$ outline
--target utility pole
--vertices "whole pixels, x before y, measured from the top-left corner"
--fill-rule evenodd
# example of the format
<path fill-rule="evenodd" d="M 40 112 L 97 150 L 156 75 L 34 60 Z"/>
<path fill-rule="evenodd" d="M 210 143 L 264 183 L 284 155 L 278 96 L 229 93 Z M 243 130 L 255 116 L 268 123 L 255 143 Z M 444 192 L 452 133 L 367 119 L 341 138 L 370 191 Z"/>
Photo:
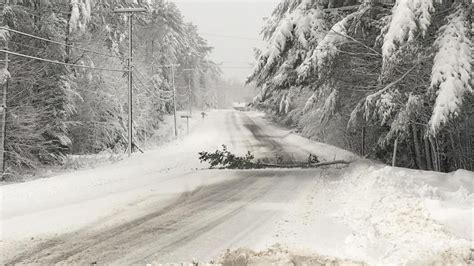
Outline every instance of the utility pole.
<path fill-rule="evenodd" d="M 6 127 L 7 101 L 7 97 L 8 85 L 9 81 L 8 66 L 9 60 L 7 52 L 5 52 L 3 63 L 2 72 L 4 72 L 0 75 L 5 75 L 5 82 L 3 85 L 1 109 L 2 116 L 1 131 L 0 150 L 1 148 L 0 155 L 0 169 L 2 173 L 2 180 L 4 179 L 3 175 L 5 171 L 5 149 Z M 5 35 L 5 39 L 3 40 L 4 46 L 4 51 L 8 51 L 8 37 L 9 36 Z M 0 11 L 3 13 L 4 8 L 6 4 L 6 0 L 1 4 Z M 0 22 L 3 27 L 3 18 Z"/>
<path fill-rule="evenodd" d="M 189 73 L 188 84 L 188 98 L 189 112 L 190 116 L 192 113 L 192 106 L 191 101 L 192 97 L 191 88 L 191 72 Z"/>
<path fill-rule="evenodd" d="M 132 154 L 133 142 L 133 133 L 132 129 L 133 125 L 133 83 L 132 69 L 133 65 L 132 66 L 133 50 L 133 27 L 132 21 L 134 13 L 144 12 L 148 11 L 144 8 L 120 8 L 114 10 L 114 13 L 126 13 L 128 16 L 129 38 L 129 57 L 127 61 L 128 75 L 128 142 L 127 151 L 129 158 Z"/>
<path fill-rule="evenodd" d="M 158 68 L 171 68 L 171 77 L 173 93 L 173 107 L 174 123 L 174 127 L 175 137 L 179 136 L 178 135 L 177 124 L 177 116 L 176 111 L 177 113 L 176 101 L 176 97 L 175 78 L 175 67 L 179 67 L 181 65 L 179 64 L 170 64 L 168 65 L 158 66 Z"/>
<path fill-rule="evenodd" d="M 172 83 L 173 95 L 173 111 L 174 119 L 175 137 L 179 136 L 178 135 L 177 126 L 177 117 L 176 113 L 177 109 L 176 104 L 176 89 L 175 84 L 174 69 L 175 65 L 171 64 Z"/>

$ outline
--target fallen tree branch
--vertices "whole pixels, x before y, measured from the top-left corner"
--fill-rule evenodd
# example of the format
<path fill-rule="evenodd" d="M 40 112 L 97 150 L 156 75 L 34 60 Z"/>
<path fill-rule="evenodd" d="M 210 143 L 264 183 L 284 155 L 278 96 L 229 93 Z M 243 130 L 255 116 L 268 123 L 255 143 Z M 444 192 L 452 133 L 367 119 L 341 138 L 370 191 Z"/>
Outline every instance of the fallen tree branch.
<path fill-rule="evenodd" d="M 352 163 L 354 161 L 337 160 L 335 161 L 328 162 L 324 162 L 313 164 L 310 165 L 313 167 L 317 167 L 330 165 L 339 164 L 345 164 L 347 165 Z"/>
<path fill-rule="evenodd" d="M 201 162 L 208 162 L 211 169 L 215 168 L 222 169 L 251 169 L 274 168 L 314 168 L 331 165 L 339 164 L 343 164 L 347 165 L 353 162 L 342 160 L 337 160 L 326 162 L 320 162 L 317 155 L 309 154 L 307 161 L 303 162 L 298 162 L 284 163 L 282 157 L 276 159 L 276 163 L 268 163 L 264 162 L 260 159 L 256 160 L 249 150 L 245 156 L 238 156 L 232 153 L 228 150 L 226 145 L 222 145 L 223 149 L 211 153 L 203 151 L 199 153 L 199 159 Z"/>
<path fill-rule="evenodd" d="M 255 163 L 256 168 L 266 167 L 271 168 L 315 168 L 319 167 L 324 166 L 339 164 L 343 164 L 347 165 L 351 163 L 352 163 L 352 161 L 338 160 L 334 161 L 326 162 L 315 163 L 313 164 L 303 163 L 283 164 L 279 164 L 259 163 Z"/>

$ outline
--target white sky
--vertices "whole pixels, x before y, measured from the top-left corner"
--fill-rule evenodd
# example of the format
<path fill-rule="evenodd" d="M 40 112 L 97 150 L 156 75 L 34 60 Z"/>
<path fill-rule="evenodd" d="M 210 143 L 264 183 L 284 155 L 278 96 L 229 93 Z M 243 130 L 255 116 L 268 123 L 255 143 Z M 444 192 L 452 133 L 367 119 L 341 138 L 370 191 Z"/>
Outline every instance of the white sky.
<path fill-rule="evenodd" d="M 229 78 L 234 78 L 243 81 L 250 73 L 251 69 L 249 64 L 254 62 L 253 47 L 260 47 L 262 43 L 259 33 L 263 25 L 263 18 L 269 16 L 279 1 L 273 0 L 174 0 L 181 11 L 186 21 L 191 22 L 197 26 L 201 35 L 208 40 L 209 44 L 215 48 L 210 58 L 217 63 L 222 63 L 224 75 Z"/>

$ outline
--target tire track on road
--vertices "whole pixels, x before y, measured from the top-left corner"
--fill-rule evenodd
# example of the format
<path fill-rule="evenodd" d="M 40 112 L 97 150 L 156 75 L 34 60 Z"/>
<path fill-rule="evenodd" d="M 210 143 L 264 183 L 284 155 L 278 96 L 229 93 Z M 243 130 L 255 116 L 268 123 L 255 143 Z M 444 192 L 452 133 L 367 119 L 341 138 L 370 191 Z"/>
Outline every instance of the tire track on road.
<path fill-rule="evenodd" d="M 256 175 L 246 173 L 243 178 L 201 188 L 189 193 L 184 193 L 175 203 L 156 211 L 121 225 L 97 232 L 90 228 L 59 237 L 40 244 L 31 251 L 22 254 L 11 260 L 6 264 L 31 263 L 42 263 L 51 264 L 71 262 L 75 263 L 86 262 L 91 263 L 97 261 L 101 263 L 113 261 L 124 256 L 124 252 L 130 253 L 153 242 L 155 250 L 151 252 L 147 249 L 146 257 L 162 250 L 166 251 L 175 248 L 181 244 L 192 239 L 229 219 L 244 208 L 247 203 L 252 201 L 265 193 L 271 186 Z M 223 209 L 230 203 L 238 201 L 244 202 L 228 210 L 223 210 L 221 214 L 207 219 L 200 219 L 196 216 L 216 213 L 215 209 Z M 161 235 L 161 239 L 165 235 L 170 236 L 170 241 L 165 243 L 154 241 L 155 236 Z M 134 257 L 138 260 L 142 259 Z"/>
<path fill-rule="evenodd" d="M 243 118 L 243 124 L 252 134 L 255 139 L 259 141 L 263 146 L 267 147 L 272 155 L 264 159 L 275 161 L 279 156 L 283 163 L 292 163 L 296 161 L 293 153 L 289 152 L 289 145 L 284 141 L 283 137 L 275 135 L 270 135 L 257 123 L 249 117 L 246 114 Z M 302 150 L 301 153 L 305 153 Z"/>
<path fill-rule="evenodd" d="M 295 172 L 266 170 L 228 171 L 216 171 L 211 172 L 215 175 L 237 176 L 236 179 L 204 187 L 199 188 L 191 192 L 184 193 L 173 203 L 165 207 L 161 207 L 149 210 L 149 213 L 104 229 L 96 229 L 101 220 L 92 225 L 77 231 L 59 236 L 43 242 L 9 260 L 7 264 L 16 264 L 35 263 L 46 264 L 69 263 L 110 263 L 125 264 L 150 262 L 172 254 L 184 246 L 210 232 L 216 227 L 231 220 L 270 191 L 275 190 L 288 175 Z M 261 126 L 244 113 L 233 112 L 226 115 L 225 126 L 229 132 L 231 144 L 251 150 L 264 146 L 273 156 L 277 154 L 282 156 L 285 161 L 291 162 L 295 159 L 287 151 L 291 147 L 278 136 L 264 130 Z M 198 171 L 188 174 L 197 176 L 212 173 Z M 119 214 L 105 218 L 113 220 Z M 248 226 L 258 227 L 255 223 Z"/>

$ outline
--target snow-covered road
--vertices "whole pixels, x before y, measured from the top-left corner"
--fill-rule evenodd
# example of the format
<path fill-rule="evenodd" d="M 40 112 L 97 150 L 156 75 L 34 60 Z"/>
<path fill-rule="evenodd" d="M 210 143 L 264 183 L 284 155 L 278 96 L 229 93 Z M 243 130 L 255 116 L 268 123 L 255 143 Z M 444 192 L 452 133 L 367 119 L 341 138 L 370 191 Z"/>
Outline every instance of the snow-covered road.
<path fill-rule="evenodd" d="M 266 157 L 278 154 L 305 159 L 308 153 L 291 143 L 288 132 L 268 130 L 259 114 L 228 111 L 214 111 L 202 122 L 198 122 L 190 135 L 167 146 L 116 164 L 35 181 L 2 187 L 2 242 L 6 262 L 138 262 L 157 261 L 171 262 L 190 261 L 194 258 L 207 261 L 227 248 L 255 244 L 271 233 L 267 225 L 274 224 L 271 219 L 277 219 L 313 174 L 309 171 L 206 171 L 197 159 L 199 151 L 213 151 L 223 144 L 239 154 L 250 150 L 260 157 Z M 349 154 L 337 149 L 331 149 L 333 153 Z"/>
<path fill-rule="evenodd" d="M 442 216 L 447 222 L 446 228 L 424 217 L 420 206 L 428 196 L 423 194 L 419 201 L 415 201 L 416 187 L 401 193 L 397 181 L 387 181 L 377 176 L 380 172 L 391 177 L 386 168 L 362 162 L 347 169 L 292 169 L 235 171 L 231 170 L 205 170 L 198 160 L 198 151 L 214 151 L 224 143 L 233 152 L 242 154 L 249 150 L 258 157 L 282 156 L 284 160 L 305 160 L 310 152 L 324 160 L 357 159 L 353 154 L 334 147 L 310 141 L 279 128 L 266 121 L 258 112 L 212 111 L 205 121 L 196 121 L 189 135 L 166 146 L 115 164 L 20 184 L 1 186 L 2 263 L 83 263 L 116 264 L 173 263 L 197 261 L 209 262 L 227 250 L 242 247 L 264 250 L 277 242 L 300 252 L 317 252 L 322 254 L 374 262 L 399 262 L 403 256 L 415 260 L 454 249 L 455 258 L 464 256 L 469 250 L 469 226 L 472 200 L 471 173 L 455 173 L 446 192 L 441 188 L 433 192 L 426 184 L 436 187 L 445 176 L 419 181 L 429 197 L 433 213 L 443 208 L 437 206 L 454 198 L 456 208 L 449 204 L 450 210 L 461 225 L 449 232 L 450 217 Z M 397 241 L 389 238 L 398 233 L 415 238 L 405 247 L 401 246 L 409 240 Z M 394 219 L 411 227 L 399 232 L 387 219 Z M 434 250 L 427 241 L 434 236 L 439 243 Z M 424 232 L 419 236 L 409 234 L 422 228 L 435 232 Z M 384 196 L 389 200 L 406 199 L 387 203 L 392 210 L 381 203 Z M 405 181 L 406 177 L 397 170 L 393 176 Z M 392 217 L 387 214 L 402 208 L 403 212 Z M 379 237 L 385 228 L 391 235 Z M 405 212 L 410 221 L 399 220 Z M 372 229 L 378 221 L 384 228 Z M 420 177 L 427 176 L 421 171 L 416 171 Z M 367 183 L 360 172 L 369 177 Z M 377 193 L 370 197 L 371 189 Z M 370 219 L 378 220 L 367 224 Z"/>

